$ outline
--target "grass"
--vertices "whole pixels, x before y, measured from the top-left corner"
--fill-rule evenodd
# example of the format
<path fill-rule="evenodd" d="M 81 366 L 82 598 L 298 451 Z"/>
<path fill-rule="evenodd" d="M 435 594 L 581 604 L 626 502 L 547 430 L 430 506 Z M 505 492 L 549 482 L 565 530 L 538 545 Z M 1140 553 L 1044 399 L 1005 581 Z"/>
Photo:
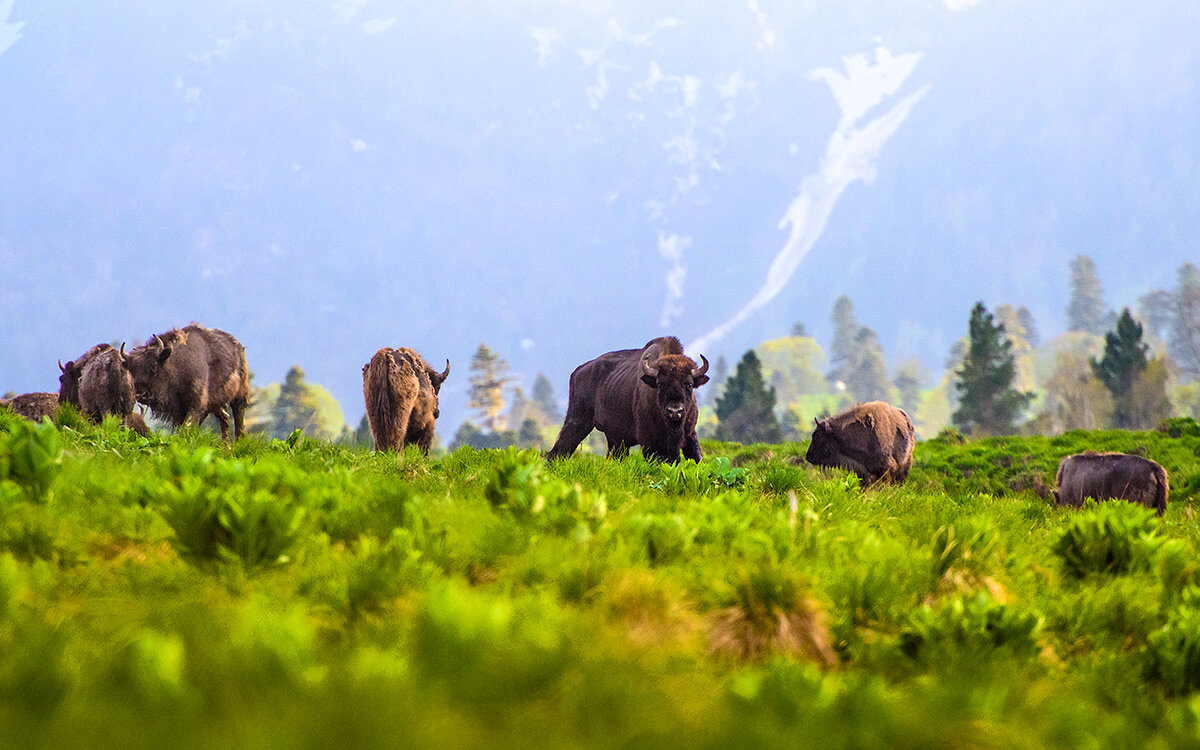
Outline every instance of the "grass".
<path fill-rule="evenodd" d="M 199 429 L 141 439 L 110 420 L 98 426 L 66 418 L 59 427 L 31 427 L 0 413 L 0 746 L 35 748 L 292 746 L 417 747 L 960 747 L 1190 746 L 1200 744 L 1200 568 L 1194 510 L 1200 479 L 1200 429 L 1177 422 L 1166 432 L 1105 432 L 967 441 L 948 436 L 919 444 L 908 484 L 864 491 L 853 475 L 803 466 L 803 444 L 739 446 L 706 442 L 702 465 L 662 466 L 633 455 L 619 462 L 586 455 L 548 463 L 532 452 L 461 450 L 449 455 L 377 454 L 312 440 L 243 439 L 231 448 Z M 1043 495 L 1060 457 L 1086 448 L 1142 452 L 1166 465 L 1173 487 L 1166 515 L 1119 503 L 1075 510 L 1054 507 Z"/>

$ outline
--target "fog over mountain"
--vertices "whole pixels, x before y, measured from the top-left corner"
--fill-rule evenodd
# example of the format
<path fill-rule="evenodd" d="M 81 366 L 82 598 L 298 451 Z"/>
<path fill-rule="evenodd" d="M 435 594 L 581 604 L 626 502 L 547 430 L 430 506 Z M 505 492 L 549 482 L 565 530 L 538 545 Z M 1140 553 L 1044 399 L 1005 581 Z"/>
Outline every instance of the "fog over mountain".
<path fill-rule="evenodd" d="M 824 345 L 835 298 L 850 295 L 861 323 L 877 329 L 890 359 L 917 355 L 938 370 L 976 300 L 1029 306 L 1045 336 L 1064 327 L 1069 259 L 1081 252 L 1094 257 L 1111 306 L 1131 305 L 1152 287 L 1170 287 L 1181 263 L 1200 260 L 1200 96 L 1199 17 L 1190 4 L 968 0 L 831 3 L 755 0 L 738 3 L 340 0 L 331 4 L 0 1 L 0 317 L 4 322 L 0 391 L 56 390 L 56 363 L 100 341 L 137 340 L 192 320 L 227 329 L 244 341 L 258 384 L 279 380 L 292 363 L 333 392 L 354 424 L 362 413 L 360 368 L 379 346 L 412 345 L 433 362 L 453 361 L 442 399 L 444 440 L 466 415 L 467 366 L 480 341 L 506 358 L 527 387 L 544 370 L 564 398 L 570 369 L 598 353 L 674 332 L 694 349 L 731 358 L 802 321 Z"/>

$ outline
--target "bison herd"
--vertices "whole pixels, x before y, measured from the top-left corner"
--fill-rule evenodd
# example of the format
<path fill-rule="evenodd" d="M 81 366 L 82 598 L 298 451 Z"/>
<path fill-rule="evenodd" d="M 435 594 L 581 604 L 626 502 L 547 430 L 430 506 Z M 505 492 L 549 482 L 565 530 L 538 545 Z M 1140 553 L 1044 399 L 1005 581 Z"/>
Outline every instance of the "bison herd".
<path fill-rule="evenodd" d="M 140 402 L 174 426 L 200 423 L 211 414 L 219 423 L 223 439 L 230 441 L 230 418 L 235 440 L 245 434 L 245 412 L 250 401 L 249 371 L 243 345 L 229 333 L 195 323 L 152 336 L 148 343 L 129 350 L 98 343 L 78 358 L 60 365 L 59 393 L 30 393 L 0 400 L 0 405 L 32 421 L 54 416 L 61 404 L 71 404 L 93 422 L 110 414 L 118 416 L 126 426 L 145 436 L 149 430 L 134 404 Z M 546 455 L 550 459 L 570 456 L 593 429 L 605 434 L 609 457 L 622 458 L 637 445 L 648 458 L 676 464 L 681 458 L 699 461 L 702 455 L 696 431 L 698 412 L 695 390 L 708 382 L 708 361 L 701 355 L 699 364 L 685 354 L 677 337 L 659 337 L 639 348 L 607 352 L 581 365 L 570 375 L 567 412 L 558 439 Z M 412 348 L 380 348 L 362 369 L 364 402 L 376 450 L 399 450 L 412 443 L 428 454 L 439 414 L 438 394 L 450 371 L 450 363 L 439 373 Z M 855 473 L 865 485 L 905 482 L 911 468 L 915 442 L 913 421 L 903 409 L 875 400 L 815 422 L 805 460 L 816 466 L 841 468 Z M 1080 507 L 1086 498 L 1131 500 L 1164 513 L 1168 489 L 1167 472 L 1157 462 L 1135 455 L 1088 451 L 1063 458 L 1058 467 L 1053 494 L 1057 504 Z"/>

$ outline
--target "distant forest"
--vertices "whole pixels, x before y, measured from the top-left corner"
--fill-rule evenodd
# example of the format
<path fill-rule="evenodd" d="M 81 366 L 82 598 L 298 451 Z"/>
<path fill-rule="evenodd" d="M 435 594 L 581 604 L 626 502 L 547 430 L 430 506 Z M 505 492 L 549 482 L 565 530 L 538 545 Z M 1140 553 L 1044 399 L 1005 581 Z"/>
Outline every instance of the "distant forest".
<path fill-rule="evenodd" d="M 964 315 L 963 334 L 947 353 L 940 372 L 935 373 L 918 360 L 909 358 L 891 367 L 876 331 L 857 320 L 852 299 L 842 295 L 830 310 L 834 333 L 826 349 L 798 322 L 786 336 L 763 341 L 732 364 L 722 355 L 712 363 L 712 381 L 700 390 L 700 437 L 745 443 L 807 440 L 814 419 L 833 414 L 858 402 L 884 399 L 909 411 L 923 440 L 951 428 L 969 436 L 1008 434 L 1057 434 L 1076 429 L 1149 429 L 1170 416 L 1200 417 L 1200 272 L 1192 262 L 1179 267 L 1174 289 L 1148 289 L 1132 308 L 1110 309 L 1093 260 L 1085 254 L 1071 260 L 1069 298 L 1064 299 L 1069 328 L 1051 339 L 1044 339 L 1027 307 L 1001 303 L 990 310 L 982 301 Z M 481 342 L 469 366 L 469 419 L 457 427 L 447 447 L 548 447 L 561 425 L 563 401 L 545 374 L 539 374 L 527 394 L 499 354 Z M 293 366 L 283 382 L 255 388 L 248 423 L 251 431 L 282 439 L 297 429 L 313 437 L 369 445 L 372 439 L 364 417 L 354 429 L 347 425 L 341 407 L 325 388 L 306 381 L 303 370 Z M 603 438 L 594 432 L 582 448 L 603 453 Z"/>

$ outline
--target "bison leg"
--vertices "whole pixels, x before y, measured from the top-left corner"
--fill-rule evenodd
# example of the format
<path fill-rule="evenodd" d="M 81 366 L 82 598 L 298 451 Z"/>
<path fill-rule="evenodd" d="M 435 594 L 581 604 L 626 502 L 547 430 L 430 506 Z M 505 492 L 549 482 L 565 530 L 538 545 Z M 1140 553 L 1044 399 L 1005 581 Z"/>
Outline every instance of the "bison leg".
<path fill-rule="evenodd" d="M 607 457 L 615 459 L 621 459 L 627 457 L 629 453 L 629 447 L 624 440 L 615 440 L 609 437 L 607 440 Z"/>
<path fill-rule="evenodd" d="M 702 452 L 697 433 L 693 430 L 685 439 L 683 443 L 682 450 L 683 457 L 700 463 L 702 457 Z"/>
<path fill-rule="evenodd" d="M 237 398 L 230 402 L 230 409 L 232 413 L 234 428 L 234 439 L 237 440 L 245 435 L 245 431 L 244 420 L 247 407 L 247 399 Z"/>
<path fill-rule="evenodd" d="M 570 402 L 563 426 L 555 443 L 545 457 L 552 458 L 570 456 L 594 428 L 594 411 L 591 403 L 585 403 L 583 399 L 578 399 Z"/>

